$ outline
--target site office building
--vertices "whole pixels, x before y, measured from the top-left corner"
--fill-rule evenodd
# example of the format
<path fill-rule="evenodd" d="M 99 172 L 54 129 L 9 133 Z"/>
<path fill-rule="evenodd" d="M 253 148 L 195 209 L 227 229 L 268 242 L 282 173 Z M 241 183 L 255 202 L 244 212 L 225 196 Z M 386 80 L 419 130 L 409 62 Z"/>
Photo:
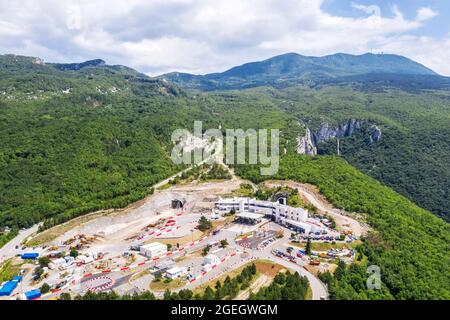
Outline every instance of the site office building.
<path fill-rule="evenodd" d="M 219 199 L 219 201 L 215 203 L 215 209 L 221 212 L 228 212 L 233 209 L 238 212 L 245 213 L 254 213 L 263 215 L 270 218 L 279 224 L 294 228 L 302 232 L 307 233 L 315 230 L 315 226 L 311 225 L 307 223 L 308 217 L 308 211 L 301 208 L 296 208 L 289 206 L 284 203 L 265 201 L 248 198 L 238 197 L 225 199 Z"/>
<path fill-rule="evenodd" d="M 149 244 L 141 246 L 140 249 L 140 253 L 148 258 L 152 258 L 156 257 L 161 256 L 166 253 L 167 253 L 167 245 L 158 242 L 154 242 Z"/>

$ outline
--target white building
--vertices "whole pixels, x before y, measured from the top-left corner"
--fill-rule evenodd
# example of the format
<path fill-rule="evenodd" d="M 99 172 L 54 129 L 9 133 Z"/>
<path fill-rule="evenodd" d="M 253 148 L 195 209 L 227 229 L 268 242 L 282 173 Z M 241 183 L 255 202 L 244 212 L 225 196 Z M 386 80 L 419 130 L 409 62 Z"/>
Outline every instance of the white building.
<path fill-rule="evenodd" d="M 213 254 L 209 254 L 204 258 L 203 265 L 209 265 L 207 264 L 214 265 L 219 264 L 221 261 L 219 257 L 218 256 Z"/>
<path fill-rule="evenodd" d="M 149 258 L 152 258 L 160 256 L 166 253 L 167 251 L 167 245 L 161 243 L 155 242 L 148 244 L 140 247 L 140 253 L 145 256 Z"/>
<path fill-rule="evenodd" d="M 312 228 L 311 224 L 305 223 L 307 222 L 296 221 L 288 219 L 285 219 L 283 222 L 284 225 L 288 227 L 293 228 L 297 230 L 299 230 L 303 233 L 308 234 L 313 231 Z"/>
<path fill-rule="evenodd" d="M 166 271 L 165 276 L 166 277 L 170 279 L 175 279 L 181 277 L 187 273 L 187 269 L 184 267 L 182 268 L 178 267 L 174 267 Z"/>
<path fill-rule="evenodd" d="M 212 265 L 210 264 L 206 264 L 202 267 L 202 271 L 205 272 L 210 272 L 208 271 L 212 270 Z"/>
<path fill-rule="evenodd" d="M 75 261 L 75 258 L 71 256 L 65 256 L 64 258 L 66 262 L 68 265 L 72 265 Z"/>
<path fill-rule="evenodd" d="M 94 262 L 94 258 L 90 256 L 80 255 L 77 257 L 77 261 L 83 264 L 88 264 Z"/>
<path fill-rule="evenodd" d="M 54 260 L 48 265 L 50 270 L 53 270 L 61 267 L 65 269 L 66 267 L 67 269 L 68 265 L 65 259 L 63 258 L 59 258 Z"/>
<path fill-rule="evenodd" d="M 221 212 L 228 212 L 233 209 L 238 212 L 237 216 L 238 218 L 254 220 L 255 222 L 259 222 L 265 216 L 270 218 L 280 224 L 294 229 L 304 233 L 315 232 L 318 228 L 308 222 L 308 211 L 302 208 L 296 208 L 277 202 L 265 201 L 242 197 L 224 199 L 220 198 L 215 204 L 215 209 Z"/>

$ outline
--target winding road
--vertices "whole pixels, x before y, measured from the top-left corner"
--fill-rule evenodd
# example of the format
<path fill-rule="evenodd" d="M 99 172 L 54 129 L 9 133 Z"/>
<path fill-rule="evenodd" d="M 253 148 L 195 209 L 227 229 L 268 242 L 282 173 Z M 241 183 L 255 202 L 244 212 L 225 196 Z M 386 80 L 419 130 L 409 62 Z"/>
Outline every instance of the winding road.
<path fill-rule="evenodd" d="M 1 248 L 0 249 L 0 263 L 9 259 L 13 257 L 18 253 L 16 249 L 15 248 L 16 246 L 20 246 L 22 242 L 38 230 L 38 224 L 37 224 L 33 226 L 32 227 L 25 230 L 21 230 L 18 235 L 7 243 Z"/>
<path fill-rule="evenodd" d="M 345 211 L 334 208 L 328 203 L 318 195 L 311 191 L 307 186 L 297 182 L 291 181 L 271 181 L 265 183 L 266 186 L 271 187 L 286 186 L 295 189 L 297 189 L 300 194 L 306 198 L 306 200 L 319 210 L 329 215 L 335 219 L 337 226 L 343 229 L 351 229 L 354 235 L 359 237 L 367 233 L 369 228 L 365 225 L 353 218 L 348 216 L 344 215 Z"/>

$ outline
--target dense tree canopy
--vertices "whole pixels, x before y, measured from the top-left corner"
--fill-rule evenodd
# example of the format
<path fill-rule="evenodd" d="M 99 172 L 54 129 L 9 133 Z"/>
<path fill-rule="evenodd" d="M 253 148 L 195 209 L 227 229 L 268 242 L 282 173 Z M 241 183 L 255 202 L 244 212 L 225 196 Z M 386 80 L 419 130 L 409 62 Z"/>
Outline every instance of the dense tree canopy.
<path fill-rule="evenodd" d="M 282 159 L 280 171 L 276 178 L 293 180 L 316 185 L 329 201 L 339 208 L 367 214 L 368 222 L 374 230 L 367 237 L 359 250 L 367 258 L 364 264 L 343 270 L 343 275 L 336 278 L 334 297 L 350 299 L 357 297 L 362 299 L 373 298 L 422 299 L 448 299 L 450 295 L 450 259 L 448 247 L 450 240 L 450 225 L 426 210 L 420 208 L 408 200 L 377 181 L 361 173 L 340 158 L 327 156 L 310 157 L 288 156 Z M 381 270 L 381 278 L 386 290 L 380 291 L 370 294 L 365 290 L 358 289 L 369 275 L 364 272 L 369 265 L 379 266 Z M 254 166 L 238 166 L 236 172 L 246 178 L 259 181 L 272 177 L 260 176 L 258 168 Z"/>

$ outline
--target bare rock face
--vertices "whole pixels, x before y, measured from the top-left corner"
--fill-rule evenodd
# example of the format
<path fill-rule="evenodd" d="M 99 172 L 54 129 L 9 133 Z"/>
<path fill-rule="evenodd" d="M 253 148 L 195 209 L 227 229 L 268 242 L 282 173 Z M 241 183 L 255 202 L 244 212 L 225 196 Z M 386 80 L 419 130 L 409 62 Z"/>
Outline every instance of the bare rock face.
<path fill-rule="evenodd" d="M 370 145 L 374 143 L 379 141 L 381 138 L 381 133 L 382 135 L 381 129 L 376 126 L 373 126 L 371 129 L 369 139 L 369 143 Z"/>
<path fill-rule="evenodd" d="M 39 58 L 34 58 L 33 63 L 39 65 L 43 65 L 45 64 L 43 59 Z"/>
<path fill-rule="evenodd" d="M 349 119 L 344 123 L 336 127 L 332 127 L 329 123 L 323 123 L 317 131 L 313 132 L 308 128 L 306 128 L 305 136 L 299 136 L 297 139 L 297 154 L 313 155 L 317 155 L 317 145 L 322 142 L 325 142 L 331 139 L 339 139 L 352 136 L 353 135 L 360 130 L 367 121 L 354 119 Z M 372 126 L 369 137 L 369 144 L 373 144 L 381 139 L 381 130 L 376 126 Z"/>
<path fill-rule="evenodd" d="M 297 153 L 299 154 L 312 155 L 316 155 L 317 153 L 317 149 L 310 129 L 306 127 L 306 131 L 304 136 L 299 136 L 297 139 Z"/>
<path fill-rule="evenodd" d="M 318 131 L 314 135 L 314 141 L 316 145 L 321 142 L 324 142 L 334 138 L 342 138 L 346 137 L 351 136 L 361 129 L 365 122 L 364 120 L 349 119 L 348 121 L 342 124 L 335 128 L 333 128 L 327 123 L 322 124 Z"/>

